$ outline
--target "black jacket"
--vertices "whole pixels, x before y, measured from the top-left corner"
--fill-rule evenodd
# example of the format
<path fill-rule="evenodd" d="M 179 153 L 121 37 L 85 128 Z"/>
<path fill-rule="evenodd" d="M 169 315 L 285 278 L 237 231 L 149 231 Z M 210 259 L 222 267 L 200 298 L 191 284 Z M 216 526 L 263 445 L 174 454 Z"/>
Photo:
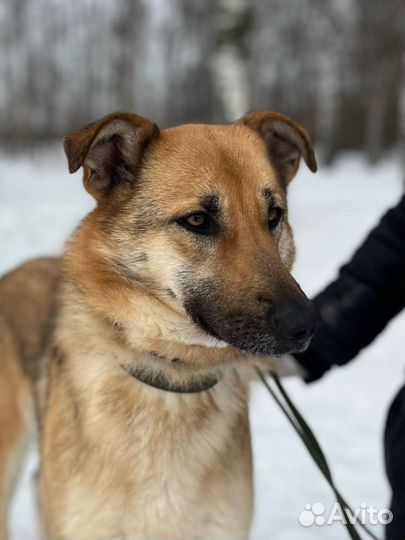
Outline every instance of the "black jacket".
<path fill-rule="evenodd" d="M 380 333 L 386 325 L 405 305 L 405 197 L 403 196 L 398 205 L 387 212 L 358 249 L 350 261 L 341 268 L 337 279 L 313 299 L 320 315 L 321 324 L 307 351 L 294 356 L 307 372 L 306 381 L 310 382 L 318 379 L 334 365 L 343 365 L 350 361 Z"/>

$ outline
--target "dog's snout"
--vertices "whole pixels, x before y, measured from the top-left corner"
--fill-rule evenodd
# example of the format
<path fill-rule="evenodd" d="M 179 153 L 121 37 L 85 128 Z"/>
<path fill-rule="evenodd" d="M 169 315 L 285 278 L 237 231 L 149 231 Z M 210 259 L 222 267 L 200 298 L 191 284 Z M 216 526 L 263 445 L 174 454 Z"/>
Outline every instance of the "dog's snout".
<path fill-rule="evenodd" d="M 304 301 L 291 300 L 275 306 L 272 315 L 274 327 L 281 337 L 298 345 L 304 343 L 313 337 L 316 329 L 316 324 L 317 320 L 316 311 L 312 303 L 308 300 Z"/>

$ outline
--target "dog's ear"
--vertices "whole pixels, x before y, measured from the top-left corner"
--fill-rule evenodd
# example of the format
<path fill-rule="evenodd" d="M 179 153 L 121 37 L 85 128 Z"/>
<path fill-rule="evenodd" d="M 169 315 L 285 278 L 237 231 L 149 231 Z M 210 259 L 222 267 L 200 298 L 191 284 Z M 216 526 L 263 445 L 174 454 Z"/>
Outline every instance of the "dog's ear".
<path fill-rule="evenodd" d="M 302 157 L 311 171 L 316 173 L 317 169 L 317 165 L 311 141 L 305 129 L 299 124 L 283 114 L 269 111 L 258 111 L 246 115 L 236 122 L 244 124 L 254 130 L 261 136 L 265 143 L 270 161 L 276 169 L 281 179 L 286 185 L 295 175 L 298 169 L 300 158 Z"/>
<path fill-rule="evenodd" d="M 147 146 L 159 133 L 158 127 L 143 117 L 129 113 L 113 113 L 91 124 L 69 134 L 63 140 L 64 149 L 68 160 L 69 172 L 74 174 L 82 165 L 84 170 L 84 185 L 89 192 L 97 198 L 108 191 L 117 184 L 131 182 L 134 178 L 140 163 L 142 155 Z"/>

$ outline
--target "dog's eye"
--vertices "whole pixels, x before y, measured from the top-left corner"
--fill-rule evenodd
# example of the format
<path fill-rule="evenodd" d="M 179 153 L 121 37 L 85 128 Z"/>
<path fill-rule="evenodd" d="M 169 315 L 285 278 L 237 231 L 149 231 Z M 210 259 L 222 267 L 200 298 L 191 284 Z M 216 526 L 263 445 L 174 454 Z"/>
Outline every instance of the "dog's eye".
<path fill-rule="evenodd" d="M 185 219 L 188 225 L 194 228 L 202 228 L 206 225 L 207 217 L 205 214 L 201 213 L 197 213 L 186 217 Z"/>
<path fill-rule="evenodd" d="M 197 212 L 183 217 L 176 221 L 179 225 L 188 230 L 197 234 L 210 235 L 215 233 L 217 229 L 216 223 L 207 213 L 201 212 Z"/>
<path fill-rule="evenodd" d="M 268 221 L 270 230 L 274 230 L 277 227 L 281 220 L 283 215 L 283 210 L 279 207 L 272 207 L 269 209 L 268 216 Z"/>

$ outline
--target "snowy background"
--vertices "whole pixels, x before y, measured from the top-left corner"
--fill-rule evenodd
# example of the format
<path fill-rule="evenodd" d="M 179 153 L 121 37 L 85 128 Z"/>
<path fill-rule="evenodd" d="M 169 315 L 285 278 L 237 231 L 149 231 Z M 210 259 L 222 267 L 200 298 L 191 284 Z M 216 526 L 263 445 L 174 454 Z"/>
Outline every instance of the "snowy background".
<path fill-rule="evenodd" d="M 296 379 L 286 382 L 289 391 L 315 430 L 330 460 L 338 485 L 354 508 L 364 503 L 381 509 L 388 505 L 389 493 L 383 470 L 382 433 L 387 407 L 395 392 L 402 383 L 404 367 L 403 350 L 404 319 L 403 314 L 391 323 L 381 337 L 347 368 L 336 370 L 319 382 L 308 386 Z M 313 294 L 328 282 L 383 211 L 397 200 L 403 188 L 403 174 L 400 162 L 394 157 L 386 158 L 375 165 L 369 165 L 358 154 L 345 154 L 338 158 L 332 167 L 322 167 L 317 175 L 312 175 L 303 167 L 291 188 L 290 213 L 299 252 L 294 274 L 308 294 Z M 0 156 L 0 269 L 2 273 L 30 257 L 60 253 L 65 239 L 78 220 L 92 207 L 92 201 L 82 188 L 80 174 L 69 176 L 60 147 L 55 147 L 39 153 L 16 157 Z M 255 517 L 251 536 L 252 540 L 287 540 L 344 539 L 347 535 L 340 525 L 305 528 L 298 523 L 298 516 L 307 503 L 323 502 L 327 508 L 334 502 L 330 490 L 309 458 L 297 437 L 263 388 L 257 386 L 252 391 L 251 414 L 255 470 Z M 37 458 L 33 450 L 12 508 L 12 539 L 36 539 L 35 520 L 31 479 Z"/>

